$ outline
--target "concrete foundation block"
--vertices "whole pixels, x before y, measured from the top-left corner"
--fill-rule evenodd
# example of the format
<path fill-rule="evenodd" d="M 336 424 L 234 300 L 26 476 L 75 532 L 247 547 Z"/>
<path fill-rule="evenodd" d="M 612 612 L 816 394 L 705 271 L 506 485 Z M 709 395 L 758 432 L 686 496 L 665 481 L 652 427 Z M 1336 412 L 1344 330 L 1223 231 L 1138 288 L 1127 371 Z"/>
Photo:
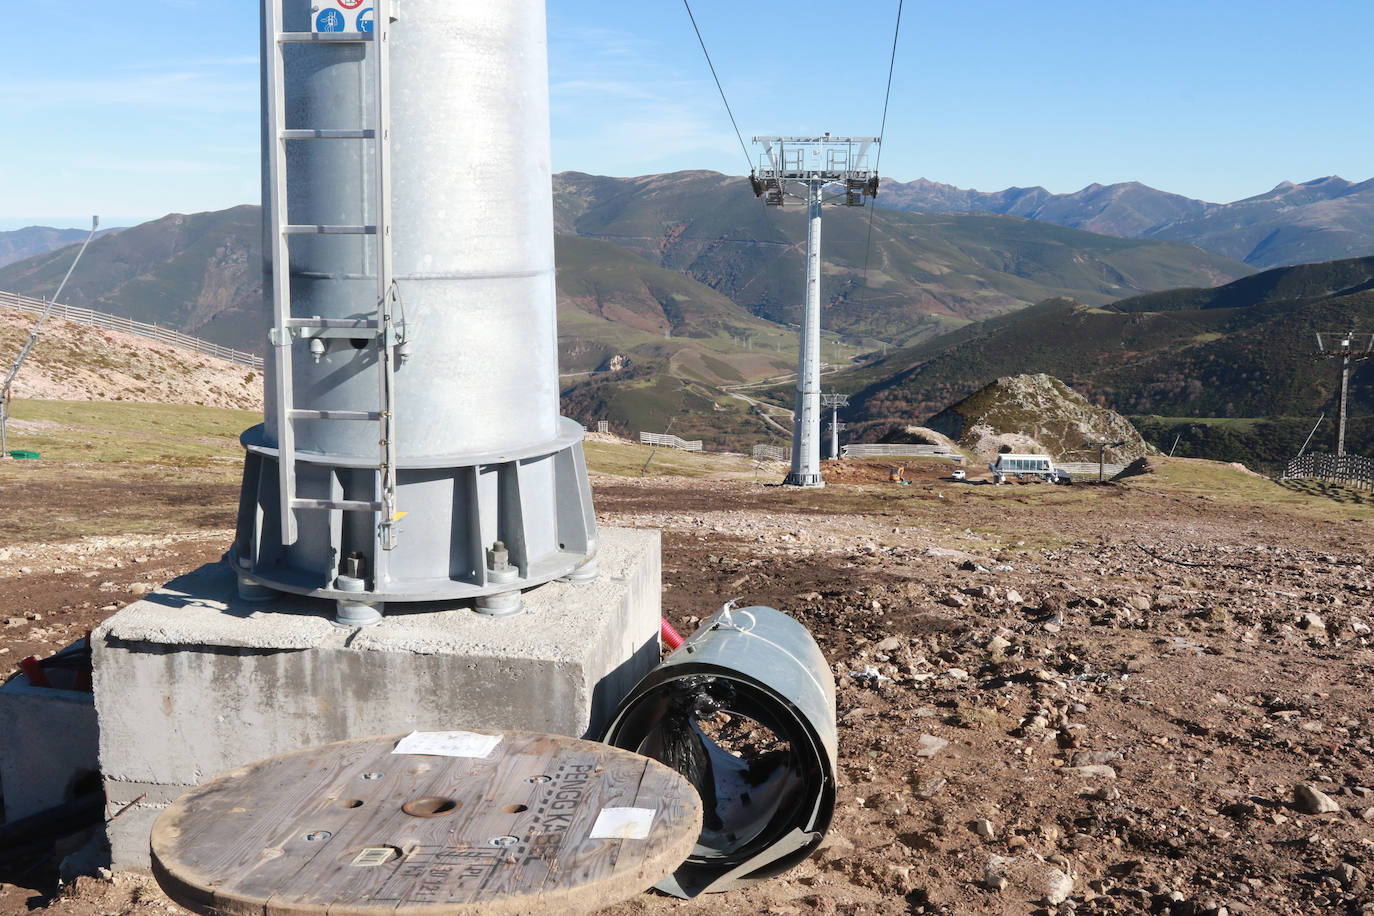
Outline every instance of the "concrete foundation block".
<path fill-rule="evenodd" d="M 97 716 L 92 693 L 83 691 L 33 687 L 22 674 L 0 687 L 0 784 L 3 788 L 5 819 L 12 821 L 68 801 L 79 794 L 78 786 L 97 775 Z"/>
<path fill-rule="evenodd" d="M 162 808 L 188 789 L 228 769 L 296 749 L 342 739 L 408 731 L 474 728 L 520 729 L 582 737 L 596 734 L 634 684 L 658 663 L 661 578 L 659 535 L 656 531 L 601 529 L 597 580 L 584 584 L 553 582 L 524 593 L 525 613 L 503 619 L 476 614 L 466 606 L 418 609 L 389 604 L 380 624 L 357 629 L 335 626 L 333 604 L 289 595 L 257 604 L 237 599 L 234 573 L 225 563 L 211 564 L 172 582 L 107 620 L 92 636 L 101 769 L 112 810 L 138 801 L 108 828 L 115 869 L 147 868 L 149 828 Z"/>

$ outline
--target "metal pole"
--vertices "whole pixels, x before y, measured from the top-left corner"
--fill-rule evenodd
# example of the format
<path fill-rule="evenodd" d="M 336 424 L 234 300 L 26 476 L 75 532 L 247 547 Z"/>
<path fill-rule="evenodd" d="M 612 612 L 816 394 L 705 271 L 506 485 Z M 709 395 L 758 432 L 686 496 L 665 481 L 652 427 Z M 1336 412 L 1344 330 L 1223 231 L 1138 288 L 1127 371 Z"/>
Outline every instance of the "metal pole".
<path fill-rule="evenodd" d="M 93 216 L 91 229 L 51 300 L 48 301 L 43 312 L 31 331 L 29 336 L 21 351 L 0 386 L 0 402 L 5 402 L 5 408 L 0 410 L 0 461 L 8 457 L 8 452 L 4 446 L 8 414 L 7 404 L 11 395 L 11 386 L 27 356 L 35 344 L 41 327 L 56 306 L 65 286 L 97 230 L 98 224 L 98 216 Z"/>
<path fill-rule="evenodd" d="M 822 180 L 812 178 L 808 183 L 808 217 L 807 278 L 798 372 L 796 409 L 793 436 L 792 467 L 784 484 L 799 486 L 823 486 L 819 465 L 819 357 L 821 202 Z"/>
<path fill-rule="evenodd" d="M 1347 406 L 1348 384 L 1351 358 L 1348 346 L 1342 360 L 1342 371 L 1339 401 L 1339 415 L 1336 448 L 1336 454 L 1338 458 L 1345 454 L 1345 441 Z"/>
<path fill-rule="evenodd" d="M 1324 411 L 1320 418 L 1314 425 L 1299 452 L 1297 457 L 1301 457 L 1305 452 L 1307 447 L 1320 424 L 1324 419 Z"/>
<path fill-rule="evenodd" d="M 831 460 L 838 460 L 839 456 L 839 449 L 838 436 L 839 430 L 837 418 L 838 406 L 832 406 L 832 417 Z"/>

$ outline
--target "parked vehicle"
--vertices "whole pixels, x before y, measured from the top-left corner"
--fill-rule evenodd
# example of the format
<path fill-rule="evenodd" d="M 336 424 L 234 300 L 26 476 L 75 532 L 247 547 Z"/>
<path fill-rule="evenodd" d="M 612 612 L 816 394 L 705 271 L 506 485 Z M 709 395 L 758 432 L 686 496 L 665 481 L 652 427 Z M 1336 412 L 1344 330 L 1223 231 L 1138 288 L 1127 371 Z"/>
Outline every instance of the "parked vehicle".
<path fill-rule="evenodd" d="M 1067 473 L 1056 470 L 1051 459 L 1048 455 L 1006 453 L 998 455 L 996 460 L 988 465 L 993 474 L 994 484 L 1001 484 L 1009 477 L 1014 475 L 1019 481 L 1038 480 L 1052 483 L 1059 482 L 1069 482 Z"/>

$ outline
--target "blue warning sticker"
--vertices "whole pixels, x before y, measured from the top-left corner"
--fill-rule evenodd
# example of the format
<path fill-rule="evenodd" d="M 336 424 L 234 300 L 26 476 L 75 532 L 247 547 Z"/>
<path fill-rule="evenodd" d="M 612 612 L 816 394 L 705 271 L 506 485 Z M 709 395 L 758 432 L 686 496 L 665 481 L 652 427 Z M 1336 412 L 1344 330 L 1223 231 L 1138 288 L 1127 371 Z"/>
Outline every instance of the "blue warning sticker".
<path fill-rule="evenodd" d="M 364 33 L 369 33 L 373 31 L 374 25 L 374 8 L 368 7 L 359 12 L 356 21 L 356 31 Z"/>
<path fill-rule="evenodd" d="M 336 8 L 331 7 L 320 11 L 314 20 L 314 32 L 341 32 L 345 30 L 346 21 L 342 12 Z"/>

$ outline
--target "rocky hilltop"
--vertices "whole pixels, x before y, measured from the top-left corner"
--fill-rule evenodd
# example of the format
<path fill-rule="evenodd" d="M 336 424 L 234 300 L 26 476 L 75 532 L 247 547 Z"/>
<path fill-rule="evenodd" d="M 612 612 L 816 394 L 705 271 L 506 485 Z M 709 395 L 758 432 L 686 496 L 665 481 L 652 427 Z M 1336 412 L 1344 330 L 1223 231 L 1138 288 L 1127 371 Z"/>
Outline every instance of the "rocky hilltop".
<path fill-rule="evenodd" d="M 932 417 L 926 426 L 981 456 L 994 454 L 1005 447 L 1017 452 L 1046 453 L 1057 459 L 1091 458 L 1085 442 L 1102 440 L 1125 442 L 1112 453 L 1118 460 L 1139 458 L 1154 451 L 1127 420 L 1110 409 L 1092 406 L 1083 396 L 1058 379 L 1042 373 L 1001 378 Z"/>

